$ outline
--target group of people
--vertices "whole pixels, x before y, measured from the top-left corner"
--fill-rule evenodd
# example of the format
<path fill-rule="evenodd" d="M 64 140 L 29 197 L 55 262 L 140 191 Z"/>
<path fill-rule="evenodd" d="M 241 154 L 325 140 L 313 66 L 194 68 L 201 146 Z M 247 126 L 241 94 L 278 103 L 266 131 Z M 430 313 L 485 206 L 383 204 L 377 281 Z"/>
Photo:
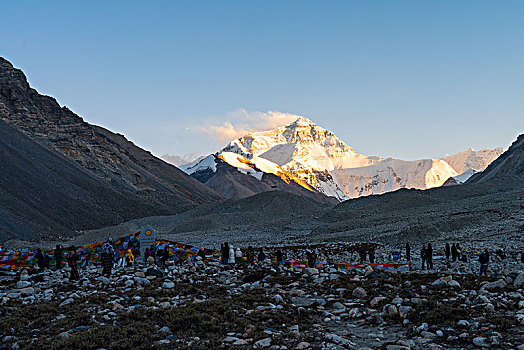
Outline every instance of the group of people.
<path fill-rule="evenodd" d="M 445 252 L 446 260 L 449 260 L 451 255 L 451 258 L 452 262 L 458 261 L 467 262 L 467 256 L 463 253 L 459 243 L 453 243 L 450 247 L 449 243 L 446 243 L 445 248 Z"/>
<path fill-rule="evenodd" d="M 221 245 L 221 263 L 225 265 L 234 264 L 239 263 L 243 261 L 243 253 L 239 247 L 235 248 L 227 242 Z M 248 246 L 246 253 L 246 264 L 253 264 L 255 259 L 255 252 L 252 246 Z M 267 257 L 262 248 L 260 248 L 258 253 L 256 256 L 258 261 L 260 262 L 264 261 Z M 280 261 L 283 255 L 280 251 Z M 277 253 L 277 262 L 279 259 Z"/>
<path fill-rule="evenodd" d="M 360 263 L 365 263 L 366 261 L 366 257 L 369 257 L 369 262 L 373 264 L 375 261 L 375 250 L 373 247 L 369 248 L 367 248 L 364 246 L 363 246 L 359 248 L 358 252 L 360 260 Z"/>
<path fill-rule="evenodd" d="M 79 257 L 76 251 L 75 246 L 70 246 L 66 255 L 66 261 L 71 270 L 70 275 L 70 280 L 79 280 L 80 276 L 78 270 L 78 263 Z M 50 262 L 51 258 L 47 254 L 43 253 L 39 247 L 36 253 L 35 258 L 37 265 L 40 269 L 48 269 L 50 266 Z M 64 249 L 62 245 L 58 244 L 55 249 L 54 254 L 54 258 L 56 262 L 56 266 L 57 270 L 61 268 L 64 257 Z"/>

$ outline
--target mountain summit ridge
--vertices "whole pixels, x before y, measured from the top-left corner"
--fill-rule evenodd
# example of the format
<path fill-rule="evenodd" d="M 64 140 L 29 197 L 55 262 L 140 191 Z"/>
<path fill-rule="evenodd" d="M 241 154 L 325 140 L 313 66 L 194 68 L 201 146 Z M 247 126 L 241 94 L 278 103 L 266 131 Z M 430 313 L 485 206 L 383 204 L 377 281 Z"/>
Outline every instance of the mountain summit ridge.
<path fill-rule="evenodd" d="M 463 182 L 476 171 L 481 171 L 494 159 L 502 153 L 503 149 L 473 151 L 472 149 L 447 157 L 455 166 L 451 166 L 445 159 L 425 159 L 406 161 L 390 157 L 386 158 L 358 154 L 332 132 L 319 126 L 308 118 L 302 116 L 290 123 L 270 130 L 253 132 L 232 141 L 214 155 L 218 157 L 222 154 L 236 153 L 248 159 L 266 160 L 304 181 L 321 193 L 341 200 L 374 194 L 379 194 L 405 188 L 426 189 L 441 186 L 448 178 L 462 175 L 459 182 Z M 191 167 L 202 168 L 204 162 L 192 162 Z M 191 174 L 193 170 L 183 166 L 182 169 Z M 463 168 L 469 173 L 462 172 Z"/>

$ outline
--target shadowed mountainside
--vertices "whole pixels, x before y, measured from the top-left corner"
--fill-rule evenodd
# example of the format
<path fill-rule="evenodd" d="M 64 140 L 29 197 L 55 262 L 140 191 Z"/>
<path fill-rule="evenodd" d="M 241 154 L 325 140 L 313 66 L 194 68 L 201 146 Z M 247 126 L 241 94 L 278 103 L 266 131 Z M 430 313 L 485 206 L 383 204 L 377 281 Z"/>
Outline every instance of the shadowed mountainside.
<path fill-rule="evenodd" d="M 65 107 L 60 107 L 55 99 L 40 94 L 30 87 L 24 74 L 0 57 L 0 117 L 2 131 L 1 164 L 3 174 L 0 180 L 0 241 L 18 236 L 25 239 L 48 239 L 58 235 L 73 235 L 76 231 L 101 227 L 145 216 L 176 214 L 192 208 L 198 205 L 223 200 L 221 196 L 175 167 L 155 157 L 150 153 L 136 146 L 121 135 L 88 123 Z"/>
<path fill-rule="evenodd" d="M 94 175 L 60 153 L 41 144 L 0 120 L 0 170 L 2 174 L 0 178 L 0 241 L 16 237 L 24 239 L 50 239 L 57 236 L 72 234 L 76 231 L 111 225 L 134 218 L 145 216 L 149 213 L 170 213 L 168 208 L 156 208 L 139 196 L 132 193 L 123 194 L 113 189 L 110 184 Z"/>
<path fill-rule="evenodd" d="M 155 157 L 151 153 L 136 146 L 122 135 L 114 133 L 101 127 L 90 125 L 66 107 L 60 107 L 54 98 L 42 95 L 30 87 L 25 76 L 21 70 L 15 69 L 6 59 L 0 58 L 0 118 L 32 138 L 40 141 L 57 150 L 103 180 L 115 190 L 127 194 L 131 193 L 140 196 L 154 207 L 159 208 L 158 213 L 169 211 L 174 214 L 191 208 L 195 205 L 221 200 L 219 195 L 175 167 Z"/>
<path fill-rule="evenodd" d="M 468 181 L 468 183 L 477 183 L 484 182 L 492 178 L 508 176 L 520 175 L 524 174 L 524 133 L 518 136 L 517 140 L 513 142 L 509 149 L 500 156 L 487 167 L 483 172 L 473 175 Z"/>

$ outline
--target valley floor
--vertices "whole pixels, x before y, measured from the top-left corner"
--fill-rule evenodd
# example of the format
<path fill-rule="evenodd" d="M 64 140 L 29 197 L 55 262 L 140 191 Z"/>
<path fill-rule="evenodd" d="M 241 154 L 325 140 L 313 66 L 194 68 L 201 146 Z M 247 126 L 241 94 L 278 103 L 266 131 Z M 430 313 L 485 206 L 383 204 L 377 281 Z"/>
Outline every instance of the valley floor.
<path fill-rule="evenodd" d="M 418 260 L 397 270 L 383 271 L 367 268 L 340 270 L 334 265 L 303 269 L 288 268 L 267 262 L 248 266 L 243 263 L 225 266 L 213 261 L 205 265 L 199 259 L 182 265 L 159 268 L 153 264 L 114 270 L 110 278 L 102 276 L 99 267 L 91 266 L 81 271 L 81 279 L 77 282 L 69 281 L 67 268 L 57 271 L 30 270 L 23 274 L 0 272 L 0 348 L 11 349 L 98 349 L 157 349 L 168 348 L 197 349 L 232 348 L 303 349 L 455 349 L 488 347 L 520 350 L 524 348 L 524 265 L 510 260 L 503 261 L 493 256 L 490 277 L 476 277 L 477 263 L 450 262 L 436 256 L 434 271 L 417 271 Z M 345 248 L 333 246 L 318 247 L 321 262 L 325 258 L 350 260 L 354 258 Z M 302 255 L 304 247 L 287 247 L 288 258 Z M 274 250 L 266 250 L 266 254 L 272 255 Z M 387 258 L 378 253 L 377 259 Z"/>

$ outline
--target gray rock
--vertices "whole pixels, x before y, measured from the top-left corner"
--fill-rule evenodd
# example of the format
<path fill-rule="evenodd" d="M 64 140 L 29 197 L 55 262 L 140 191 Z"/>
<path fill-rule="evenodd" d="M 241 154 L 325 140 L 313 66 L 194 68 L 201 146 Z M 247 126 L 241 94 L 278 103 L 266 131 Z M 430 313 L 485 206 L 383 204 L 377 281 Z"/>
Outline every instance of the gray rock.
<path fill-rule="evenodd" d="M 73 298 L 69 298 L 67 299 L 61 303 L 60 302 L 59 307 L 61 307 L 69 304 L 73 302 L 74 300 Z"/>
<path fill-rule="evenodd" d="M 476 337 L 474 338 L 473 339 L 473 344 L 480 347 L 490 347 L 490 343 L 488 342 L 487 338 L 483 337 Z"/>
<path fill-rule="evenodd" d="M 36 290 L 32 287 L 27 287 L 19 290 L 20 294 L 23 296 L 27 296 L 34 295 L 35 291 Z"/>
<path fill-rule="evenodd" d="M 17 282 L 16 287 L 19 289 L 25 288 L 31 286 L 31 282 L 30 282 L 26 280 L 22 280 Z"/>
<path fill-rule="evenodd" d="M 317 275 L 319 274 L 319 270 L 315 268 L 306 268 L 305 271 L 308 275 Z"/>
<path fill-rule="evenodd" d="M 125 287 L 130 287 L 134 285 L 134 280 L 130 279 L 126 281 L 125 282 Z"/>
<path fill-rule="evenodd" d="M 167 281 L 162 284 L 162 288 L 167 289 L 173 289 L 175 286 L 176 285 L 172 282 L 167 282 Z"/>
<path fill-rule="evenodd" d="M 401 305 L 398 309 L 399 315 L 403 318 L 407 318 L 410 313 L 412 312 L 413 308 L 409 306 L 405 306 Z"/>
<path fill-rule="evenodd" d="M 343 304 L 339 302 L 336 302 L 331 306 L 335 309 L 346 309 L 346 308 Z"/>
<path fill-rule="evenodd" d="M 361 287 L 357 287 L 353 290 L 352 295 L 353 297 L 360 298 L 366 298 L 367 296 L 367 294 L 365 290 Z"/>
<path fill-rule="evenodd" d="M 524 272 L 520 272 L 513 282 L 513 284 L 515 287 L 519 287 L 524 286 Z"/>
<path fill-rule="evenodd" d="M 385 298 L 387 297 L 378 296 L 374 298 L 373 298 L 370 303 L 370 306 L 375 307 L 381 302 L 387 299 Z"/>
<path fill-rule="evenodd" d="M 58 338 L 61 340 L 67 340 L 70 336 L 70 334 L 66 331 L 65 331 L 58 334 Z"/>
<path fill-rule="evenodd" d="M 399 313 L 397 308 L 396 305 L 389 304 L 391 305 L 387 305 L 386 310 L 388 314 L 388 315 L 393 316 L 398 314 Z"/>
<path fill-rule="evenodd" d="M 134 280 L 135 282 L 141 285 L 149 285 L 152 283 L 146 278 L 144 278 L 136 276 L 135 275 Z"/>
<path fill-rule="evenodd" d="M 454 280 L 451 280 L 447 282 L 447 285 L 450 287 L 456 288 L 460 288 L 460 286 L 459 282 L 458 282 Z"/>
<path fill-rule="evenodd" d="M 335 334 L 326 334 L 325 337 L 325 339 L 331 342 L 341 345 L 351 346 L 354 345 L 350 340 L 343 338 Z"/>
<path fill-rule="evenodd" d="M 170 333 L 171 331 L 169 327 L 166 326 L 162 327 L 160 330 L 159 328 L 159 332 L 166 333 Z"/>
<path fill-rule="evenodd" d="M 499 280 L 494 282 L 488 283 L 484 285 L 480 288 L 480 291 L 486 291 L 484 290 L 491 291 L 498 289 L 502 289 L 505 288 L 506 284 L 506 282 L 502 279 Z"/>
<path fill-rule="evenodd" d="M 255 341 L 254 347 L 257 348 L 265 348 L 271 346 L 271 338 L 268 337 L 260 340 L 256 342 Z"/>

